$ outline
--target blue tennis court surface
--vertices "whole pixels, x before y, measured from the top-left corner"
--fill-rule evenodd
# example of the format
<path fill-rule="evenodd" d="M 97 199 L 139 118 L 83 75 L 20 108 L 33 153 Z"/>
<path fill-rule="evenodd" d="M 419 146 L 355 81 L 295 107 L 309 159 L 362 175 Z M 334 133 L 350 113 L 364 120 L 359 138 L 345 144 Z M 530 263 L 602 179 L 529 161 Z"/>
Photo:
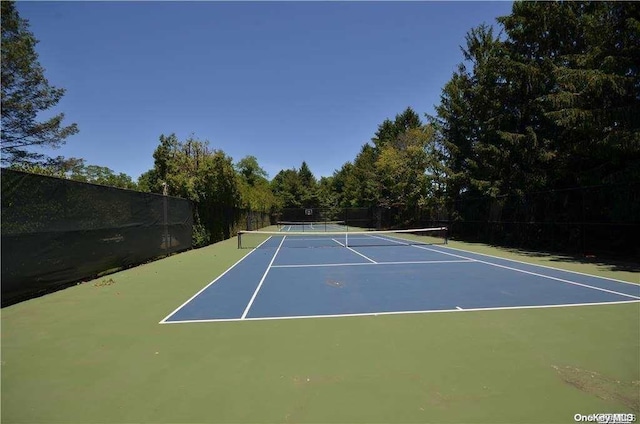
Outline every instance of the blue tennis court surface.
<path fill-rule="evenodd" d="M 247 255 L 160 322 L 171 323 L 324 317 L 383 314 L 417 313 L 541 307 L 553 307 L 634 302 L 640 301 L 640 285 L 519 262 L 455 249 L 445 245 L 401 245 L 371 246 L 345 247 L 337 240 L 334 248 L 294 248 L 299 242 L 283 233 L 269 238 L 259 248 L 248 251 Z M 309 234 L 309 240 L 316 239 L 322 235 Z"/>

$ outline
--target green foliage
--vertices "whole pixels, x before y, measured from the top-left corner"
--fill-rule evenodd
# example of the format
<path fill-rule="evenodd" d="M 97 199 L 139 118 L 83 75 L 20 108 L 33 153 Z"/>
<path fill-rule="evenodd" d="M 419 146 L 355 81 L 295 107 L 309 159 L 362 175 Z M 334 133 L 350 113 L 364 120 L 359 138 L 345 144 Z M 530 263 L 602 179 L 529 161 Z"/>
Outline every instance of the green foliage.
<path fill-rule="evenodd" d="M 381 149 L 375 164 L 377 170 L 381 178 L 382 195 L 380 199 L 380 205 L 388 207 L 393 206 L 402 206 L 406 208 L 412 208 L 425 203 L 428 187 L 428 176 L 426 172 L 429 159 L 427 152 L 427 147 L 433 133 L 429 126 L 419 128 L 414 128 L 402 133 L 394 140 L 388 143 Z"/>
<path fill-rule="evenodd" d="M 153 192 L 182 197 L 195 202 L 193 244 L 197 247 L 227 238 L 234 234 L 237 229 L 234 223 L 238 218 L 238 208 L 242 206 L 242 188 L 231 158 L 222 151 L 210 149 L 207 141 L 198 140 L 192 136 L 183 142 L 179 141 L 175 134 L 167 136 L 163 135 L 159 136 L 159 144 L 154 153 L 154 168 L 140 176 L 139 184 L 143 189 Z"/>
<path fill-rule="evenodd" d="M 238 188 L 239 188 L 242 207 L 250 210 L 265 213 L 269 213 L 273 211 L 277 208 L 278 203 L 276 198 L 272 191 L 267 177 L 268 175 L 264 169 L 259 166 L 257 159 L 253 156 L 248 156 L 238 161 L 235 166 L 237 172 Z"/>
<path fill-rule="evenodd" d="M 318 207 L 321 202 L 318 196 L 318 182 L 306 163 L 304 161 L 301 166 L 300 170 L 292 169 L 283 170 L 278 173 L 271 182 L 271 189 L 277 199 L 277 203 L 279 207 L 292 208 L 311 208 Z"/>
<path fill-rule="evenodd" d="M 491 28 L 484 26 L 472 29 L 467 36 L 467 45 L 463 52 L 465 61 L 443 89 L 440 105 L 436 107 L 437 116 L 430 118 L 436 130 L 450 176 L 449 197 L 454 198 L 464 192 L 493 197 L 571 186 L 620 181 L 626 176 L 636 175 L 640 158 L 640 102 L 638 64 L 640 53 L 639 8 L 636 4 L 619 2 L 516 2 L 510 15 L 497 19 L 504 27 L 504 38 L 495 37 Z"/>
<path fill-rule="evenodd" d="M 158 179 L 157 173 L 155 169 L 150 169 L 141 175 L 138 179 L 137 186 L 139 191 L 148 192 L 154 192 Z"/>
<path fill-rule="evenodd" d="M 418 209 L 437 202 L 432 199 L 437 196 L 441 197 L 446 177 L 446 170 L 443 164 L 443 154 L 436 141 L 434 129 L 429 125 L 423 125 L 419 117 L 410 107 L 392 120 L 386 119 L 380 124 L 371 144 L 364 144 L 353 162 L 347 162 L 329 178 L 321 178 L 319 183 L 310 178 L 305 162 L 299 171 L 291 170 L 281 171 L 272 182 L 272 187 L 285 207 L 305 207 L 318 206 L 331 209 L 354 207 L 374 207 L 402 209 L 401 218 L 409 225 L 412 220 L 412 214 Z M 315 199 L 307 193 L 313 193 L 315 187 Z"/>
<path fill-rule="evenodd" d="M 492 221 L 523 223 L 501 228 L 500 239 L 510 243 L 519 238 L 525 244 L 566 249 L 573 245 L 585 248 L 584 228 L 557 235 L 558 227 L 540 225 L 558 222 L 637 222 L 630 206 L 634 181 L 640 181 L 640 78 L 637 73 L 640 54 L 640 7 L 634 2 L 515 2 L 510 15 L 497 18 L 504 31 L 497 37 L 489 26 L 480 26 L 469 31 L 463 51 L 464 60 L 444 87 L 435 116 L 428 118 L 436 131 L 436 150 L 442 157 L 442 173 L 445 183 L 439 190 L 448 209 L 449 219 L 473 222 Z M 614 226 L 603 229 L 589 227 L 592 238 L 605 240 L 622 252 L 627 242 L 612 233 Z M 589 197 L 586 187 L 604 188 L 596 195 L 601 201 Z M 609 193 L 615 184 L 626 187 L 617 195 Z"/>
<path fill-rule="evenodd" d="M 422 125 L 418 114 L 410 107 L 406 109 L 400 114 L 396 115 L 395 120 L 391 121 L 387 119 L 380 125 L 372 141 L 376 148 L 381 148 L 387 143 L 397 139 L 402 133 L 410 129 L 417 128 Z"/>
<path fill-rule="evenodd" d="M 66 138 L 78 132 L 77 124 L 62 126 L 64 114 L 58 114 L 41 123 L 36 120 L 39 112 L 45 111 L 57 104 L 64 94 L 64 90 L 50 85 L 44 75 L 44 70 L 38 61 L 38 56 L 35 50 L 37 40 L 29 30 L 28 21 L 20 17 L 13 1 L 3 1 L 1 13 L 1 76 L 2 84 L 0 105 L 2 125 L 1 136 L 2 164 L 42 162 L 47 158 L 44 154 L 31 151 L 33 147 L 46 147 L 55 148 L 64 144 Z"/>
<path fill-rule="evenodd" d="M 199 223 L 193 225 L 192 244 L 194 248 L 198 248 L 206 246 L 211 243 L 211 239 L 210 232 L 206 229 L 204 225 Z"/>
<path fill-rule="evenodd" d="M 128 189 L 136 189 L 137 185 L 133 181 L 130 176 L 123 173 L 115 174 L 110 168 L 94 165 L 88 165 L 72 171 L 69 179 L 97 184 Z"/>
<path fill-rule="evenodd" d="M 262 168 L 259 165 L 256 157 L 249 155 L 238 161 L 235 167 L 237 171 L 249 185 L 253 186 L 260 181 L 265 181 L 268 176 L 267 172 Z"/>
<path fill-rule="evenodd" d="M 352 206 L 356 207 L 365 206 L 375 206 L 379 204 L 379 200 L 381 188 L 376 163 L 379 153 L 377 149 L 365 143 L 353 163 L 352 172 L 348 172 L 347 175 L 345 191 L 352 200 L 345 202 L 345 206 Z"/>
<path fill-rule="evenodd" d="M 136 184 L 131 177 L 123 173 L 115 174 L 110 168 L 96 165 L 86 165 L 84 159 L 59 157 L 55 159 L 51 159 L 44 163 L 15 163 L 9 167 L 11 169 L 43 175 L 69 179 L 77 181 L 114 187 L 134 190 L 138 188 Z"/>

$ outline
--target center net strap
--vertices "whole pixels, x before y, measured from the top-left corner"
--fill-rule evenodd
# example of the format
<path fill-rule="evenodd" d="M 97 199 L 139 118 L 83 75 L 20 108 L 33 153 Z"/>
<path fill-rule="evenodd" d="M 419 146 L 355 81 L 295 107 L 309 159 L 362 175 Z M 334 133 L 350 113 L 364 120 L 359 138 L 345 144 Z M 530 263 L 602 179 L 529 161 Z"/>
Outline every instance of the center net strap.
<path fill-rule="evenodd" d="M 375 246 L 398 246 L 447 244 L 447 227 L 438 227 L 436 228 L 428 228 L 378 231 L 326 231 L 322 232 L 300 231 L 239 231 L 238 236 L 238 248 L 276 248 L 280 246 L 285 248 L 296 247 L 302 248 L 319 247 L 352 247 Z"/>

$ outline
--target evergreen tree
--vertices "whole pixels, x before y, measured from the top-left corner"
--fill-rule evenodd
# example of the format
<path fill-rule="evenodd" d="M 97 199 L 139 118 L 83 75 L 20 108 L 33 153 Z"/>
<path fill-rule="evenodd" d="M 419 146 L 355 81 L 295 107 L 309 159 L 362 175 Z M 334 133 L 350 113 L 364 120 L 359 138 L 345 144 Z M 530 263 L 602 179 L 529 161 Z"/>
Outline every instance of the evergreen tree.
<path fill-rule="evenodd" d="M 44 68 L 40 65 L 35 47 L 38 42 L 29 30 L 28 21 L 20 17 L 13 1 L 1 1 L 1 60 L 0 64 L 2 85 L 0 102 L 2 127 L 0 140 L 1 140 L 2 164 L 46 162 L 46 155 L 33 151 L 32 148 L 56 148 L 64 144 L 66 138 L 78 132 L 77 124 L 61 125 L 65 115 L 61 113 L 41 122 L 36 121 L 38 113 L 49 109 L 57 104 L 64 94 L 65 90 L 50 85 L 44 75 Z"/>

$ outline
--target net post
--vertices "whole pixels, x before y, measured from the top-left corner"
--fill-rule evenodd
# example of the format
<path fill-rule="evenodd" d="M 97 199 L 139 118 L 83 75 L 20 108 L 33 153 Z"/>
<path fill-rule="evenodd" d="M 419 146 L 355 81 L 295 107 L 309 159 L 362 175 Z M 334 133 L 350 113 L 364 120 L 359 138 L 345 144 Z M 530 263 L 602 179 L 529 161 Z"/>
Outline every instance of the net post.
<path fill-rule="evenodd" d="M 238 234 L 238 249 L 241 249 L 241 236 L 243 232 L 241 231 L 239 231 Z"/>
<path fill-rule="evenodd" d="M 444 243 L 445 245 L 448 244 L 448 227 L 444 227 Z"/>

